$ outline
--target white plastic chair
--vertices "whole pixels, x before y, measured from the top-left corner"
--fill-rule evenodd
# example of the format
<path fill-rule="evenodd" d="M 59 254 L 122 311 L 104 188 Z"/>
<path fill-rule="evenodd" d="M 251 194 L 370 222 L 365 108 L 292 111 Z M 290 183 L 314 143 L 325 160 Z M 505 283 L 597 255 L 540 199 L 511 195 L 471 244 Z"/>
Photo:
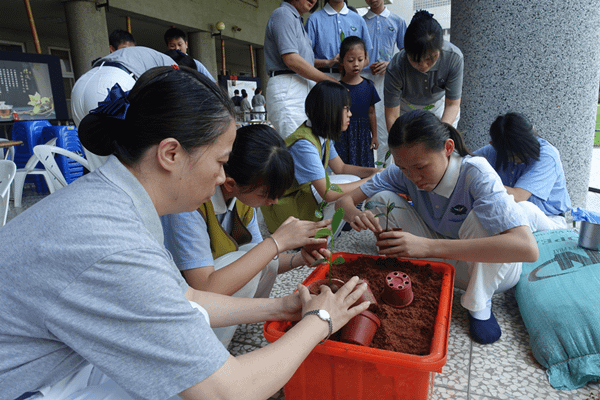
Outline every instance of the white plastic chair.
<path fill-rule="evenodd" d="M 14 163 L 15 157 L 15 151 L 14 146 L 12 146 L 8 148 L 4 148 L 0 150 L 1 152 L 2 150 L 3 154 L 0 154 L 2 159 L 8 160 L 12 160 Z M 4 138 L 0 138 L 0 141 L 9 141 L 8 139 Z"/>
<path fill-rule="evenodd" d="M 23 168 L 18 168 L 15 175 L 13 188 L 14 200 L 14 207 L 21 207 L 22 203 L 22 198 L 24 183 L 27 175 L 42 175 L 47 183 L 50 193 L 55 192 L 55 185 L 52 178 L 52 175 L 43 168 L 35 168 L 40 161 L 37 155 L 33 154 Z M 58 139 L 54 138 L 45 144 L 49 145 L 54 145 Z M 63 187 L 59 185 L 58 187 Z"/>
<path fill-rule="evenodd" d="M 13 161 L 9 160 L 0 160 L 0 226 L 3 226 L 6 222 L 8 210 L 10 193 L 10 187 L 15 177 L 16 173 L 16 165 Z"/>
<path fill-rule="evenodd" d="M 68 157 L 81 164 L 86 169 L 90 170 L 90 165 L 86 159 L 75 153 L 57 146 L 49 145 L 36 145 L 33 150 L 34 153 L 43 165 L 46 171 L 50 173 L 53 181 L 54 189 L 56 190 L 65 186 L 68 184 L 54 158 L 55 154 L 59 154 Z"/>

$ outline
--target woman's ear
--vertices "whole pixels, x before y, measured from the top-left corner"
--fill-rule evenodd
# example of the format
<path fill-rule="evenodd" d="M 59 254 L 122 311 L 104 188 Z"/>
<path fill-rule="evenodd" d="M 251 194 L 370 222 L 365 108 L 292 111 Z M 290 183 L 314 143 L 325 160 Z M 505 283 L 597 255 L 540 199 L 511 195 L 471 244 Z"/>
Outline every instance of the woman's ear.
<path fill-rule="evenodd" d="M 232 177 L 226 175 L 226 177 L 225 181 L 222 185 L 225 190 L 230 193 L 232 193 L 237 187 L 237 185 L 235 181 Z"/>
<path fill-rule="evenodd" d="M 448 158 L 454 151 L 455 147 L 455 145 L 453 139 L 447 139 L 445 142 L 445 153 Z"/>
<path fill-rule="evenodd" d="M 181 166 L 178 164 L 184 161 L 184 156 L 185 151 L 181 145 L 176 139 L 172 138 L 165 138 L 158 144 L 157 149 L 157 162 L 164 170 L 171 171 L 175 168 Z"/>

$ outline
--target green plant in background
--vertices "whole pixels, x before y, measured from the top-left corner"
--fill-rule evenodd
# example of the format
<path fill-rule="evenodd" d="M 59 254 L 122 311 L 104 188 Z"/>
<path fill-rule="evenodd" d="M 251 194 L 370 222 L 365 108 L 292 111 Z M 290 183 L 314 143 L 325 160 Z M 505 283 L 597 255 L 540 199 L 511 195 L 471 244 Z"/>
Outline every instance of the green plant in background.
<path fill-rule="evenodd" d="M 327 228 L 323 228 L 317 231 L 314 238 L 329 238 L 329 246 L 330 256 L 327 258 L 323 258 L 315 261 L 311 266 L 319 265 L 325 263 L 329 263 L 329 265 L 336 265 L 343 264 L 345 261 L 342 256 L 338 256 L 337 258 L 333 259 L 333 253 L 334 235 L 343 219 L 344 212 L 343 208 L 338 208 L 335 212 L 332 220 L 331 229 Z M 328 286 L 331 287 L 331 267 L 328 273 Z"/>
<path fill-rule="evenodd" d="M 368 201 L 365 205 L 365 209 L 384 208 L 384 212 L 375 215 L 375 217 L 385 216 L 385 230 L 388 231 L 389 216 L 390 212 L 395 209 L 402 209 L 405 207 L 396 206 L 395 203 L 388 200 L 387 204 L 377 201 Z"/>
<path fill-rule="evenodd" d="M 343 193 L 343 192 L 339 186 L 335 184 L 331 184 L 328 174 L 326 172 L 326 186 L 322 201 L 319 203 L 318 207 L 315 211 L 315 216 L 320 219 L 324 218 L 323 217 L 323 211 L 328 202 L 324 200 L 325 197 L 328 191 L 332 190 L 331 191 L 339 193 Z"/>

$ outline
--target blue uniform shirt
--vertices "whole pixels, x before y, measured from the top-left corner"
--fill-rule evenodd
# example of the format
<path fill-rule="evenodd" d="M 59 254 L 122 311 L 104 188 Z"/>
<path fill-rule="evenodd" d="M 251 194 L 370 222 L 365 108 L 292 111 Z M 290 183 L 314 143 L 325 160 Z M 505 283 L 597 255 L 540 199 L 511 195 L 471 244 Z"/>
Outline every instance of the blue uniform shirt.
<path fill-rule="evenodd" d="M 522 163 L 510 163 L 497 172 L 505 186 L 527 190 L 532 194 L 528 200 L 537 206 L 547 215 L 558 215 L 567 212 L 571 207 L 571 201 L 567 190 L 565 177 L 559 153 L 557 149 L 546 140 L 538 138 L 540 145 L 540 160 L 535 160 L 529 165 Z M 494 168 L 495 166 L 497 153 L 491 144 L 478 149 L 475 154 L 485 157 Z"/>
<path fill-rule="evenodd" d="M 405 20 L 399 16 L 391 12 L 386 8 L 378 15 L 369 10 L 363 17 L 366 23 L 372 43 L 372 53 L 369 53 L 369 57 L 370 63 L 385 61 L 390 61 L 394 52 L 396 47 L 401 50 L 404 46 L 404 36 L 407 26 Z"/>
<path fill-rule="evenodd" d="M 204 218 L 198 211 L 193 211 L 161 216 L 161 221 L 164 232 L 164 245 L 171 252 L 174 261 L 180 271 L 210 266 L 214 266 L 210 243 L 210 238 Z M 231 200 L 229 206 L 225 203 L 220 186 L 211 198 L 216 216 L 225 232 L 231 233 L 232 221 L 232 216 L 235 211 L 235 198 Z M 255 212 L 253 218 L 247 227 L 252 236 L 251 243 L 260 243 L 262 239 Z"/>
<path fill-rule="evenodd" d="M 341 37 L 356 36 L 361 38 L 365 41 L 366 49 L 369 55 L 372 53 L 372 42 L 365 22 L 359 14 L 350 11 L 345 4 L 343 8 L 338 14 L 329 4 L 313 14 L 308 18 L 306 29 L 309 37 L 312 41 L 312 47 L 315 59 L 331 59 L 340 53 L 340 46 L 342 41 Z"/>
<path fill-rule="evenodd" d="M 428 226 L 435 231 L 448 237 L 457 238 L 461 226 L 469 213 L 473 210 L 487 233 L 492 236 L 518 226 L 528 226 L 528 219 L 515 202 L 513 197 L 508 195 L 499 177 L 490 165 L 483 158 L 469 156 L 461 157 L 456 153 L 452 153 L 445 175 L 433 191 L 422 191 L 405 176 L 397 165 L 392 164 L 360 187 L 366 196 L 370 197 L 381 191 L 389 191 L 409 195 L 417 212 Z"/>
<path fill-rule="evenodd" d="M 325 153 L 324 140 L 320 138 L 322 146 L 322 154 L 320 154 L 315 146 L 307 140 L 302 139 L 297 141 L 291 146 L 289 148 L 290 153 L 294 161 L 295 177 L 299 184 L 301 184 L 312 181 L 325 178 L 325 170 L 323 167 L 322 159 Z M 330 143 L 330 160 L 338 156 L 334 146 L 331 146 L 331 140 Z"/>
<path fill-rule="evenodd" d="M 195 59 L 194 60 L 198 71 L 203 74 L 209 78 L 214 82 L 216 82 L 216 81 L 212 75 L 210 73 L 204 66 L 201 62 Z"/>
<path fill-rule="evenodd" d="M 282 55 L 292 53 L 296 53 L 306 60 L 310 65 L 314 65 L 314 55 L 312 49 L 312 43 L 305 31 L 302 18 L 296 9 L 290 4 L 284 1 L 271 15 L 268 21 L 265 33 L 264 45 L 265 53 L 265 64 L 268 72 L 289 69 L 283 61 Z"/>

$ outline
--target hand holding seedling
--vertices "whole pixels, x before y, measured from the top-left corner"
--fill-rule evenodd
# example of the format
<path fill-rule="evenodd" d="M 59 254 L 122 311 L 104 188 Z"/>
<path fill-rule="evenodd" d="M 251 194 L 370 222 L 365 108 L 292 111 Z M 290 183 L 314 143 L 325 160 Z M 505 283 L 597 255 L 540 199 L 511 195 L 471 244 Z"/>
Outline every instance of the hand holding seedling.
<path fill-rule="evenodd" d="M 395 203 L 388 200 L 386 204 L 376 201 L 368 201 L 365 205 L 365 209 L 383 208 L 383 212 L 379 213 L 375 215 L 376 218 L 385 217 L 385 231 L 389 231 L 389 215 L 393 209 L 403 209 L 403 207 L 397 206 L 396 207 Z"/>
<path fill-rule="evenodd" d="M 315 222 L 310 221 L 300 220 L 294 217 L 290 217 L 280 225 L 280 227 L 270 236 L 274 237 L 279 247 L 280 252 L 293 249 L 307 245 L 317 245 L 326 246 L 326 240 L 314 237 L 319 230 L 327 226 L 332 220 L 327 220 Z"/>
<path fill-rule="evenodd" d="M 435 246 L 436 239 L 431 239 L 414 235 L 410 233 L 402 231 L 391 231 L 387 232 L 382 232 L 379 237 L 379 241 L 375 244 L 380 247 L 379 253 L 391 257 L 414 258 L 421 258 L 434 257 L 433 246 Z"/>

